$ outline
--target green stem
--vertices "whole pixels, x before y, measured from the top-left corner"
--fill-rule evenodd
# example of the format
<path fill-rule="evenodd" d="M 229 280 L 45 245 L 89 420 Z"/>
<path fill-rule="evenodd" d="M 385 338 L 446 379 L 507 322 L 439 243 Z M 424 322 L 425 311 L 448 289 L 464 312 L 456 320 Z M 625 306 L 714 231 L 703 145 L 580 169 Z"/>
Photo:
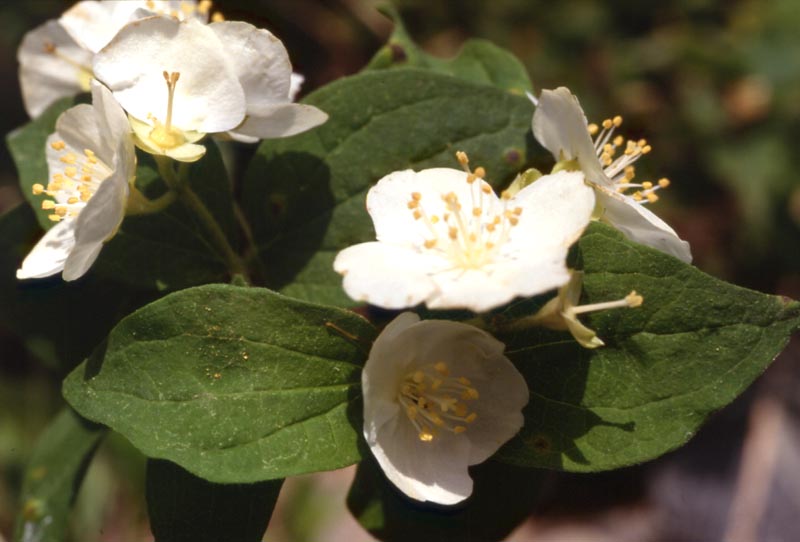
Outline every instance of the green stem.
<path fill-rule="evenodd" d="M 203 202 L 191 188 L 187 182 L 188 174 L 188 164 L 181 163 L 179 175 L 176 173 L 169 158 L 157 156 L 156 160 L 159 172 L 168 187 L 177 194 L 178 199 L 192 211 L 203 224 L 210 236 L 210 240 L 224 259 L 232 276 L 240 275 L 247 284 L 251 283 L 248 269 L 238 254 L 230 244 L 227 237 L 214 217 Z"/>

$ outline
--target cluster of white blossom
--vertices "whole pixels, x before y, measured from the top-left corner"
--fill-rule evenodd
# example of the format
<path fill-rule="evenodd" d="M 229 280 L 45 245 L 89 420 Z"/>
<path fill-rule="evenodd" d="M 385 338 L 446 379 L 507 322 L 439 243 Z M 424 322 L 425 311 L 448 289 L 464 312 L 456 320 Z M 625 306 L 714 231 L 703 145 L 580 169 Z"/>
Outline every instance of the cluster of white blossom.
<path fill-rule="evenodd" d="M 55 224 L 27 257 L 16 275 L 21 279 L 46 277 L 63 271 L 64 280 L 76 280 L 88 270 L 104 244 L 118 230 L 131 197 L 142 200 L 134 188 L 136 161 L 134 145 L 149 153 L 184 162 L 196 161 L 206 153 L 200 141 L 207 133 L 246 142 L 297 134 L 327 121 L 327 114 L 312 106 L 292 103 L 303 78 L 293 73 L 288 54 L 281 41 L 268 31 L 243 22 L 225 21 L 218 12 L 212 15 L 210 0 L 84 0 L 26 35 L 19 49 L 20 79 L 26 110 L 35 118 L 58 99 L 91 90 L 93 104 L 75 106 L 62 114 L 47 145 L 48 181 L 33 186 L 34 193 L 49 196 L 41 204 Z"/>
<path fill-rule="evenodd" d="M 26 35 L 19 52 L 21 84 L 27 110 L 34 118 L 59 98 L 90 90 L 93 103 L 74 106 L 60 116 L 46 147 L 49 179 L 34 186 L 34 193 L 49 196 L 41 204 L 55 223 L 24 261 L 16 275 L 21 279 L 45 277 L 62 272 L 65 281 L 82 277 L 121 224 L 135 190 L 136 148 L 162 158 L 191 163 L 205 155 L 202 139 L 208 134 L 249 142 L 299 133 L 325 122 L 327 115 L 313 106 L 292 103 L 301 79 L 293 72 L 284 45 L 268 31 L 211 14 L 211 1 L 85 1 Z M 462 169 L 443 168 L 389 172 L 369 192 L 365 203 L 375 226 L 376 240 L 341 250 L 333 264 L 349 297 L 388 309 L 407 309 L 423 304 L 432 309 L 466 309 L 482 314 L 522 297 L 556 294 L 526 323 L 569 331 L 582 346 L 593 349 L 604 344 L 577 316 L 588 311 L 640 306 L 643 299 L 634 292 L 619 301 L 580 306 L 582 275 L 567 266 L 567 252 L 593 219 L 608 222 L 632 239 L 689 262 L 689 245 L 646 207 L 669 181 L 634 183 L 634 162 L 651 149 L 644 140 L 625 142 L 615 131 L 623 121 L 617 117 L 589 126 L 576 98 L 564 87 L 534 97 L 533 134 L 557 161 L 552 173 L 517 184 L 497 196 L 481 167 L 473 169 L 465 152 L 456 154 Z M 424 320 L 406 311 L 389 324 L 374 343 L 363 372 L 364 436 L 388 478 L 410 498 L 444 504 L 459 503 L 473 491 L 467 467 L 485 461 L 520 430 L 529 394 L 525 379 L 504 355 L 504 344 L 474 325 L 441 320 Z"/>
<path fill-rule="evenodd" d="M 605 343 L 577 317 L 587 312 L 642 305 L 643 298 L 634 291 L 621 300 L 579 306 L 583 274 L 567 268 L 567 251 L 593 219 L 610 223 L 631 239 L 690 262 L 689 245 L 644 205 L 657 201 L 656 191 L 668 186 L 668 181 L 634 183 L 634 162 L 651 149 L 644 140 L 626 142 L 613 132 L 622 122 L 620 116 L 603 121 L 602 128 L 588 124 L 576 98 L 565 88 L 543 91 L 534 101 L 533 134 L 557 161 L 552 173 L 527 182 L 523 175 L 498 197 L 484 178 L 484 168 L 471 169 L 465 153 L 456 154 L 464 170 L 442 168 L 393 172 L 382 178 L 368 193 L 366 207 L 373 221 L 377 240 L 348 247 L 335 258 L 334 269 L 343 275 L 343 287 L 351 298 L 389 309 L 411 308 L 423 302 L 430 309 L 468 309 L 480 314 L 521 298 L 559 290 L 537 313 L 516 322 L 517 326 L 537 325 L 570 332 L 581 346 L 597 349 Z M 504 345 L 482 330 L 463 323 L 433 320 L 421 321 L 412 313 L 403 313 L 387 326 L 373 346 L 362 378 L 365 406 L 364 434 L 381 468 L 398 488 L 414 499 L 445 504 L 458 503 L 471 494 L 472 484 L 467 467 L 484 461 L 517 433 L 524 423 L 521 411 L 529 397 L 526 381 L 503 354 Z"/>

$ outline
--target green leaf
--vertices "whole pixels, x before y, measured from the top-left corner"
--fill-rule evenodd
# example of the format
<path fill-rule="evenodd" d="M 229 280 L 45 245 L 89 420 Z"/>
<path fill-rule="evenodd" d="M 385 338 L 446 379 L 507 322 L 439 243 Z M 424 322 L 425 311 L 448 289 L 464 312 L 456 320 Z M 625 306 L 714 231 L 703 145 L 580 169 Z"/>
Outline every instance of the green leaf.
<path fill-rule="evenodd" d="M 228 272 L 224 259 L 208 240 L 208 233 L 195 214 L 179 200 L 160 213 L 126 217 L 116 235 L 103 249 L 95 265 L 99 274 L 119 280 L 136 287 L 163 290 L 173 290 L 201 284 L 225 280 Z M 189 178 L 191 186 L 212 214 L 234 247 L 238 244 L 231 188 L 219 149 L 212 139 L 203 141 L 207 151 L 203 158 L 190 166 Z M 137 185 L 150 197 L 156 197 L 166 191 L 153 160 L 149 155 L 140 153 L 140 162 L 137 172 Z"/>
<path fill-rule="evenodd" d="M 415 67 L 453 76 L 473 82 L 491 85 L 518 95 L 534 91 L 524 65 L 512 54 L 487 40 L 473 39 L 467 40 L 458 55 L 451 59 L 441 59 L 428 54 L 418 48 L 409 35 L 397 10 L 390 3 L 377 8 L 385 15 L 394 22 L 394 30 L 387 43 L 374 56 L 366 68 L 371 70 L 390 69 L 401 67 Z"/>
<path fill-rule="evenodd" d="M 366 191 L 384 175 L 407 168 L 460 167 L 454 155 L 457 150 L 468 151 L 472 164 L 484 166 L 495 186 L 509 181 L 525 163 L 534 146 L 530 130 L 532 106 L 528 100 L 486 85 L 477 84 L 419 69 L 401 69 L 386 71 L 374 71 L 339 80 L 310 95 L 306 101 L 329 113 L 330 119 L 318 129 L 290 138 L 262 142 L 248 170 L 243 189 L 243 201 L 267 274 L 267 286 L 295 297 L 329 304 L 352 305 L 341 289 L 341 277 L 331 269 L 337 251 L 353 244 L 375 239 L 372 223 L 365 209 Z"/>
<path fill-rule="evenodd" d="M 14 539 L 19 542 L 37 541 L 42 542 L 62 542 L 65 538 L 70 510 L 91 458 L 101 437 L 106 433 L 102 428 L 89 423 L 81 418 L 69 408 L 65 408 L 50 424 L 39 438 L 25 473 L 21 497 L 22 511 L 16 522 Z"/>
<path fill-rule="evenodd" d="M 50 366 L 62 371 L 71 370 L 100 343 L 118 320 L 128 313 L 152 299 L 152 294 L 124 288 L 117 284 L 100 278 L 93 271 L 77 282 L 65 283 L 60 277 L 21 281 L 16 278 L 16 272 L 21 262 L 41 232 L 31 207 L 23 204 L 0 216 L 0 316 L 0 324 L 20 336 L 31 351 Z"/>
<path fill-rule="evenodd" d="M 540 470 L 517 468 L 491 461 L 471 468 L 470 473 L 475 482 L 473 495 L 461 505 L 454 507 L 446 507 L 419 503 L 407 498 L 386 479 L 374 460 L 371 456 L 360 463 L 347 500 L 348 507 L 359 523 L 375 537 L 385 542 L 406 542 L 412 540 L 418 542 L 437 542 L 451 540 L 462 542 L 491 542 L 501 540 L 532 513 L 542 491 L 544 472 Z"/>
<path fill-rule="evenodd" d="M 46 185 L 48 177 L 48 169 L 45 157 L 46 140 L 49 135 L 55 131 L 55 123 L 60 114 L 77 102 L 75 97 L 67 97 L 57 101 L 52 105 L 40 116 L 23 126 L 9 133 L 6 138 L 6 142 L 17 169 L 21 188 L 24 196 L 31 206 L 35 210 L 36 218 L 43 229 L 47 230 L 55 224 L 47 216 L 52 213 L 41 209 L 42 196 L 34 196 L 32 190 L 33 184 L 40 183 Z"/>
<path fill-rule="evenodd" d="M 173 293 L 141 309 L 118 324 L 103 347 L 65 379 L 64 396 L 83 416 L 114 428 L 149 457 L 172 460 L 199 477 L 218 483 L 249 483 L 345 466 L 360 459 L 358 444 L 361 429 L 360 372 L 376 330 L 368 322 L 353 313 L 293 300 L 265 289 L 210 285 Z M 337 328 L 360 339 L 356 344 L 347 338 Z"/>
<path fill-rule="evenodd" d="M 240 542 L 260 542 L 266 529 L 283 481 L 277 480 L 252 484 L 234 484 L 224 485 L 211 483 L 195 476 L 171 462 L 159 460 L 149 460 L 147 471 L 146 492 L 151 529 L 157 542 L 217 542 L 225 540 Z"/>
<path fill-rule="evenodd" d="M 627 241 L 615 230 L 601 224 L 593 224 L 577 245 L 584 272 L 584 304 L 620 299 L 634 289 L 645 298 L 642 306 L 635 309 L 618 309 L 593 313 L 583 319 L 607 344 L 596 350 L 581 349 L 567 334 L 539 330 L 499 337 L 507 343 L 507 354 L 526 377 L 532 395 L 525 412 L 525 425 L 520 433 L 501 450 L 499 459 L 516 465 L 555 468 L 571 471 L 597 471 L 617 468 L 653 459 L 689 441 L 710 414 L 732 401 L 768 366 L 800 324 L 800 304 L 781 297 L 763 294 L 725 283 L 658 251 Z"/>

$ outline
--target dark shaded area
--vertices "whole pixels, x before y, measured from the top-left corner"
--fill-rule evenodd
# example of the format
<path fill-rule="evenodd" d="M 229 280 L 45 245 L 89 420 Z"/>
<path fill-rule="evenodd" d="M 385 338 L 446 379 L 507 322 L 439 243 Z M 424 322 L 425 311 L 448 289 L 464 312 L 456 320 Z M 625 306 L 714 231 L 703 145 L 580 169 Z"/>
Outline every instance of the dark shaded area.
<path fill-rule="evenodd" d="M 248 542 L 260 541 L 268 523 L 283 481 L 279 480 L 250 484 L 232 484 L 228 485 L 214 484 L 199 478 L 171 462 L 162 460 L 148 460 L 146 493 L 153 534 L 157 542 L 217 542 L 225 540 Z"/>

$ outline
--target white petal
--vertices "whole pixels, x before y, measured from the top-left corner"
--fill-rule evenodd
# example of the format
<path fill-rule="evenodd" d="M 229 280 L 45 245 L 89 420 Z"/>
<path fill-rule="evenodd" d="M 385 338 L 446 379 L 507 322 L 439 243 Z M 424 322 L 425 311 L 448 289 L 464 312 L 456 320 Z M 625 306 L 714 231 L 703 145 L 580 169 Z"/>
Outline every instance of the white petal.
<path fill-rule="evenodd" d="M 227 131 L 239 125 L 245 117 L 245 95 L 223 46 L 212 29 L 192 19 L 182 22 L 169 18 L 152 17 L 131 23 L 124 27 L 105 49 L 95 56 L 94 71 L 97 78 L 106 84 L 126 111 L 136 118 L 145 119 L 152 115 L 163 123 L 166 119 L 168 91 L 162 72 L 180 73 L 175 92 L 172 123 L 178 129 L 210 133 Z"/>
<path fill-rule="evenodd" d="M 378 430 L 375 443 L 369 443 L 373 454 L 389 480 L 404 493 L 415 500 L 433 502 L 444 505 L 458 504 L 472 494 L 473 482 L 468 473 L 470 446 L 468 440 L 448 435 L 429 443 L 420 441 L 413 426 L 406 418 L 398 416 L 393 424 L 385 424 Z"/>
<path fill-rule="evenodd" d="M 521 253 L 542 252 L 542 259 L 548 259 L 545 253 L 567 247 L 577 240 L 588 225 L 595 205 L 595 191 L 585 184 L 583 173 L 577 172 L 560 171 L 554 174 L 543 176 L 516 194 L 509 203 L 510 209 L 518 206 L 523 209 L 516 227 L 511 230 L 510 242 L 506 246 L 508 251 L 517 251 Z"/>
<path fill-rule="evenodd" d="M 305 77 L 301 74 L 292 72 L 290 80 L 290 86 L 289 93 L 288 97 L 290 101 L 295 101 L 305 81 Z"/>
<path fill-rule="evenodd" d="M 145 1 L 117 0 L 107 0 L 101 1 L 86 0 L 79 2 L 62 14 L 59 22 L 73 38 L 77 42 L 87 50 L 96 53 L 109 43 L 119 30 L 127 23 L 136 19 L 135 14 L 138 9 L 145 7 Z"/>
<path fill-rule="evenodd" d="M 108 89 L 94 79 L 92 82 L 92 105 L 96 110 L 96 116 L 99 130 L 102 135 L 102 140 L 116 142 L 124 138 L 128 138 L 132 131 L 127 115 Z"/>
<path fill-rule="evenodd" d="M 415 192 L 421 195 L 420 203 L 429 217 L 435 215 L 441 218 L 447 210 L 441 196 L 451 192 L 455 193 L 461 202 L 471 202 L 471 192 L 466 180 L 467 175 L 464 171 L 448 168 L 432 168 L 416 172 L 412 170 L 397 171 L 384 176 L 367 194 L 367 209 L 373 221 L 377 239 L 382 242 L 420 246 L 432 236 L 423 220 L 414 220 L 413 211 L 409 209 L 408 204 Z M 484 195 L 483 206 L 487 213 L 498 205 L 498 199 L 495 193 Z"/>
<path fill-rule="evenodd" d="M 259 29 L 248 23 L 225 21 L 208 25 L 216 34 L 224 45 L 226 53 L 244 91 L 247 104 L 247 114 L 250 115 L 266 106 L 287 103 L 290 89 L 291 67 L 287 51 L 281 41 L 267 30 Z"/>
<path fill-rule="evenodd" d="M 254 139 L 288 137 L 308 130 L 322 124 L 327 121 L 329 115 L 314 106 L 303 104 L 287 103 L 262 107 L 259 111 L 249 114 L 243 123 L 234 130 L 230 131 L 229 135 L 234 139 L 245 142 L 250 142 Z"/>
<path fill-rule="evenodd" d="M 26 34 L 18 51 L 17 57 L 20 65 L 19 75 L 22 95 L 26 111 L 33 118 L 37 117 L 54 102 L 61 98 L 74 95 L 88 90 L 91 77 L 92 54 L 79 46 L 56 20 L 51 20 Z M 57 54 L 47 51 L 46 46 L 54 46 Z"/>
<path fill-rule="evenodd" d="M 427 307 L 434 309 L 450 309 L 465 308 L 477 313 L 485 312 L 505 304 L 517 297 L 527 297 L 540 294 L 559 287 L 570 279 L 565 259 L 568 251 L 565 246 L 560 251 L 550 254 L 547 259 L 535 256 L 522 260 L 513 260 L 485 266 L 477 270 L 455 270 L 437 274 L 432 278 L 439 290 L 427 300 Z"/>
<path fill-rule="evenodd" d="M 63 277 L 65 281 L 71 281 L 81 277 L 87 272 L 97 257 L 104 242 L 115 234 L 125 214 L 125 207 L 129 192 L 129 185 L 123 170 L 119 169 L 102 183 L 96 192 L 75 220 L 75 246 L 66 261 L 64 268 Z"/>
<path fill-rule="evenodd" d="M 556 161 L 577 159 L 588 179 L 595 183 L 607 185 L 612 184 L 603 171 L 587 128 L 587 119 L 576 97 L 566 87 L 560 87 L 555 90 L 543 90 L 539 98 L 539 102 L 533 117 L 533 133 L 539 143 L 552 153 Z"/>
<path fill-rule="evenodd" d="M 65 262 L 75 243 L 74 230 L 74 220 L 65 220 L 53 226 L 45 234 L 26 257 L 16 275 L 18 279 L 41 278 L 57 274 L 63 270 Z"/>
<path fill-rule="evenodd" d="M 606 221 L 622 232 L 625 236 L 634 241 L 654 248 L 677 258 L 687 263 L 691 263 L 692 257 L 688 242 L 681 240 L 672 228 L 643 205 L 638 203 L 631 198 L 616 194 L 610 194 L 598 191 L 598 197 L 605 210 L 602 220 Z"/>
<path fill-rule="evenodd" d="M 430 296 L 435 288 L 434 283 L 428 278 L 428 274 L 448 265 L 446 261 L 428 254 L 422 254 L 408 248 L 376 242 L 357 244 L 347 248 L 338 254 L 334 262 L 334 270 L 344 275 L 343 288 L 351 298 L 389 309 L 398 309 L 415 306 Z"/>

